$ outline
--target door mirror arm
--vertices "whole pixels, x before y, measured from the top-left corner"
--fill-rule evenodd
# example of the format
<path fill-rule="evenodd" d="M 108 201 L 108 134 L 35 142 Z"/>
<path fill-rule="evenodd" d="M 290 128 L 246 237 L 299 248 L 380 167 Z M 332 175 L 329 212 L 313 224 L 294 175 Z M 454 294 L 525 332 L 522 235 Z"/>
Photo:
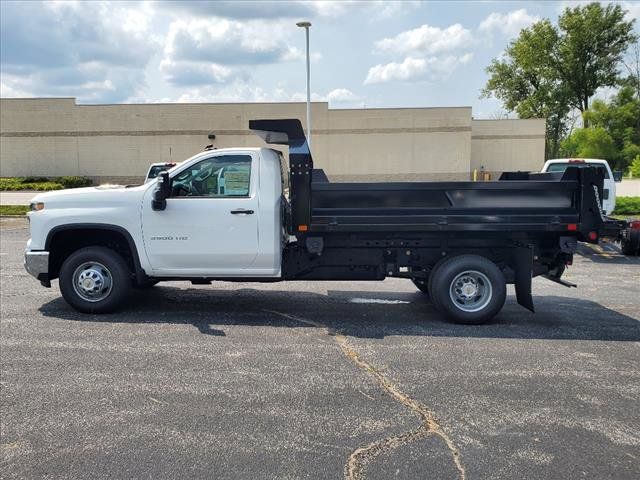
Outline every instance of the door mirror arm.
<path fill-rule="evenodd" d="M 156 188 L 153 193 L 152 206 L 153 211 L 161 211 L 166 209 L 166 200 L 171 194 L 171 180 L 169 176 L 168 172 L 164 171 L 159 174 Z"/>

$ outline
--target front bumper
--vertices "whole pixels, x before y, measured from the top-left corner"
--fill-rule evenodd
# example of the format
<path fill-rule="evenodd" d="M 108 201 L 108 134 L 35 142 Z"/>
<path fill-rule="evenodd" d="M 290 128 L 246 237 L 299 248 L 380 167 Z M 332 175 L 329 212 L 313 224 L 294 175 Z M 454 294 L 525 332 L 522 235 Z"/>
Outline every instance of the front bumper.
<path fill-rule="evenodd" d="M 49 277 L 49 251 L 25 251 L 24 266 L 28 273 L 40 281 L 43 286 L 51 287 Z"/>

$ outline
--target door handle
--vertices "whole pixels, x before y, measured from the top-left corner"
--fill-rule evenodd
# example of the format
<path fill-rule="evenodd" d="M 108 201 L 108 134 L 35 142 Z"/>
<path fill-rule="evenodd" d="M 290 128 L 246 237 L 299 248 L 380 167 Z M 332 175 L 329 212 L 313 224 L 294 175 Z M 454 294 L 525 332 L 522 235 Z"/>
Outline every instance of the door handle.
<path fill-rule="evenodd" d="M 233 214 L 245 214 L 247 215 L 254 214 L 254 210 L 238 209 L 234 210 L 231 210 L 230 213 Z"/>

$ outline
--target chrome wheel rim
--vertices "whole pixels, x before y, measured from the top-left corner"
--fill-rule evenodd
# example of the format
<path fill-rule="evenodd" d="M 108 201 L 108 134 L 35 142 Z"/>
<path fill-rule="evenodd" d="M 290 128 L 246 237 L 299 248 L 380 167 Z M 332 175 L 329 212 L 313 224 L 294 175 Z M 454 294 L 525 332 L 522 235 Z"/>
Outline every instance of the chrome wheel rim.
<path fill-rule="evenodd" d="M 449 291 L 451 300 L 456 307 L 462 311 L 470 313 L 480 311 L 488 305 L 492 297 L 492 288 L 491 283 L 486 275 L 481 272 L 475 271 L 464 271 L 456 276 L 451 282 Z"/>
<path fill-rule="evenodd" d="M 100 263 L 91 261 L 83 263 L 75 269 L 73 276 L 73 286 L 76 294 L 86 301 L 93 302 L 97 302 L 103 300 L 108 297 L 112 290 L 113 282 L 111 273 L 107 267 Z"/>

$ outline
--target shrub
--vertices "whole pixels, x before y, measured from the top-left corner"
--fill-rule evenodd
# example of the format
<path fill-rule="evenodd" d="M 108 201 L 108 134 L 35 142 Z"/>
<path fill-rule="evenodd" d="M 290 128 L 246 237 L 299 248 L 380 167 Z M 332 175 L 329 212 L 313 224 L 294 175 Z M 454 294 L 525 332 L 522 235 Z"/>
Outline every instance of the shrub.
<path fill-rule="evenodd" d="M 4 178 L 0 178 L 0 190 L 12 190 L 17 189 L 17 187 L 21 183 L 14 178 L 8 178 L 2 177 Z"/>
<path fill-rule="evenodd" d="M 38 183 L 49 182 L 50 180 L 46 177 L 36 177 L 28 176 L 30 177 L 26 177 L 22 178 L 18 177 L 16 179 L 20 181 L 22 183 Z"/>
<path fill-rule="evenodd" d="M 63 185 L 59 183 L 50 181 L 42 182 L 25 182 L 23 177 L 12 177 L 8 178 L 0 178 L 0 190 L 7 191 L 34 190 L 39 191 L 64 189 Z"/>
<path fill-rule="evenodd" d="M 84 187 L 92 185 L 92 181 L 86 177 L 76 176 L 67 176 L 51 179 L 44 177 L 6 177 L 0 178 L 0 190 L 7 191 L 32 190 L 40 191 L 51 190 L 58 190 L 66 188 L 73 188 Z"/>
<path fill-rule="evenodd" d="M 616 197 L 616 206 L 613 215 L 631 215 L 640 214 L 640 197 Z"/>
<path fill-rule="evenodd" d="M 59 190 L 64 189 L 63 185 L 59 183 L 48 181 L 50 182 L 32 183 L 28 183 L 22 184 L 22 189 L 27 190 L 43 191 L 54 190 Z"/>
<path fill-rule="evenodd" d="M 29 209 L 29 206 L 25 205 L 0 205 L 0 215 L 9 215 L 14 216 L 25 215 Z"/>
<path fill-rule="evenodd" d="M 92 185 L 92 180 L 88 178 L 79 176 L 64 176 L 56 179 L 56 182 L 60 183 L 66 188 L 72 188 L 87 187 Z"/>

